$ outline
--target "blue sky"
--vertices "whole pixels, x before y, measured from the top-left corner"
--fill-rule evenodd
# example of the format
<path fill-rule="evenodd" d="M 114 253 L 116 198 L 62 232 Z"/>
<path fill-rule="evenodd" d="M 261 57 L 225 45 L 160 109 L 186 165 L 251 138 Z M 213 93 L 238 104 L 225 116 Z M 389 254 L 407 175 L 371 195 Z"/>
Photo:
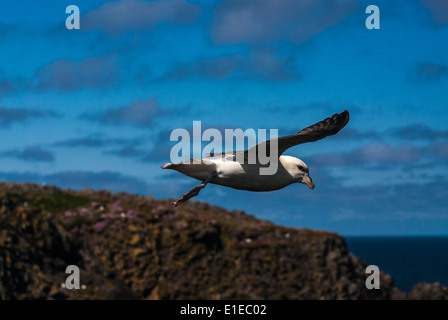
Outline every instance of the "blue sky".
<path fill-rule="evenodd" d="M 346 235 L 448 235 L 448 2 L 441 0 L 360 1 L 356 0 L 256 0 L 188 1 L 184 0 L 54 1 L 44 0 L 37 2 L 19 1 L 0 2 L 0 179 L 6 181 L 26 181 L 58 185 L 65 188 L 92 188 L 152 195 L 157 198 L 176 198 L 198 183 L 175 172 L 162 171 L 159 166 L 169 161 L 170 148 L 176 143 L 168 141 L 170 132 L 177 128 L 191 128 L 194 120 L 201 120 L 203 127 L 255 129 L 279 129 L 279 135 L 291 134 L 346 108 L 352 113 L 347 127 L 336 136 L 290 149 L 286 154 L 301 157 L 308 165 L 317 189 L 312 191 L 299 183 L 271 193 L 251 193 L 209 184 L 196 199 L 232 209 L 239 209 L 282 225 L 330 230 Z M 381 12 L 381 30 L 367 30 L 365 7 L 376 4 Z M 67 30 L 65 8 L 71 4 L 77 5 L 81 11 L 80 30 Z"/>

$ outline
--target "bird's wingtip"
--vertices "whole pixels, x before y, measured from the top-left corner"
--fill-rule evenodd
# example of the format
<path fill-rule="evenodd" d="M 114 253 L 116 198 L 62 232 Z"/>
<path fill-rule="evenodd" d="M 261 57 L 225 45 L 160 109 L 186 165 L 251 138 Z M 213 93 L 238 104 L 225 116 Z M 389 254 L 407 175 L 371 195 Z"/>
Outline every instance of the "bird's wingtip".
<path fill-rule="evenodd" d="M 346 123 L 348 122 L 350 118 L 350 114 L 348 110 L 344 110 L 344 111 L 340 113 L 335 115 L 335 116 L 346 119 Z"/>

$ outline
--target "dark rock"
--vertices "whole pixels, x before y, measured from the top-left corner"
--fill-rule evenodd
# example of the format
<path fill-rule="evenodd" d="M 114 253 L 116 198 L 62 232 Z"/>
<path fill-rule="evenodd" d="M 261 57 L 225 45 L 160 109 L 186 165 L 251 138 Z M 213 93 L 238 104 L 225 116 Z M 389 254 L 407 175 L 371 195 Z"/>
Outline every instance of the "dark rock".
<path fill-rule="evenodd" d="M 0 183 L 0 299 L 447 299 L 447 288 L 439 284 L 417 284 L 409 294 L 396 289 L 391 276 L 381 273 L 381 290 L 367 290 L 365 286 L 365 263 L 347 250 L 344 238 L 335 233 L 282 227 L 256 218 L 241 211 L 228 211 L 212 205 L 193 201 L 175 209 L 171 207 L 172 200 L 155 200 L 149 197 L 85 189 L 79 192 L 32 184 Z M 83 290 L 69 290 L 64 287 L 66 276 L 65 270 L 68 265 L 76 265 L 80 268 Z"/>
<path fill-rule="evenodd" d="M 448 288 L 444 286 L 437 282 L 431 284 L 427 283 L 419 283 L 413 287 L 411 291 L 407 297 L 408 299 L 419 300 L 429 300 L 427 299 L 436 300 L 448 300 Z"/>

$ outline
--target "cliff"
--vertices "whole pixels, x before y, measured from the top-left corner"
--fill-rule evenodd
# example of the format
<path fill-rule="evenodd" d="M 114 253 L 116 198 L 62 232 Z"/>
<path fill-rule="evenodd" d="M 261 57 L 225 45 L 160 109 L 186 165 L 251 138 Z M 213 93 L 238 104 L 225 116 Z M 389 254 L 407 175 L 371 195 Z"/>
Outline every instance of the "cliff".
<path fill-rule="evenodd" d="M 0 299 L 447 299 L 448 289 L 438 284 L 419 284 L 409 293 L 401 292 L 394 288 L 392 276 L 381 273 L 381 290 L 367 290 L 365 286 L 365 263 L 348 251 L 343 237 L 335 233 L 278 226 L 238 211 L 231 211 L 199 202 L 190 202 L 176 209 L 171 208 L 171 200 L 156 200 L 150 197 L 90 190 L 74 191 L 30 184 L 0 183 Z M 69 264 L 79 266 L 82 290 L 65 289 L 66 268 Z"/>

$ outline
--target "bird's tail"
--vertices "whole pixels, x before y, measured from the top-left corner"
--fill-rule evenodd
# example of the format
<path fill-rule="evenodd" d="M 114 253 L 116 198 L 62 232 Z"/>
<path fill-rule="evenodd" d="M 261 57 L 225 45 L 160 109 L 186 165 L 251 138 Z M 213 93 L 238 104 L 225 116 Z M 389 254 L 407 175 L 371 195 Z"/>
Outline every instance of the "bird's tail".
<path fill-rule="evenodd" d="M 171 163 L 166 163 L 160 167 L 163 169 L 173 169 L 175 166 L 175 164 Z"/>

